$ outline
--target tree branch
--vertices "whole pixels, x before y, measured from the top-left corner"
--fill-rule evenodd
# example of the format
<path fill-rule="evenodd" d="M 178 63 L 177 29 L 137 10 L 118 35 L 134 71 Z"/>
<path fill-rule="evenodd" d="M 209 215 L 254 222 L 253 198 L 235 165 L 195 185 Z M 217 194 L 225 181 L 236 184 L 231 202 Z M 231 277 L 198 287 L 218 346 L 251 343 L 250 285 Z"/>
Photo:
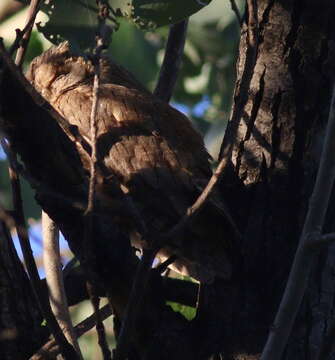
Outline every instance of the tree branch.
<path fill-rule="evenodd" d="M 28 45 L 28 44 L 33 26 L 35 21 L 36 16 L 39 10 L 39 7 L 41 0 L 31 0 L 28 12 L 28 16 L 27 19 L 26 24 L 23 31 L 21 33 L 22 37 L 18 36 L 20 44 L 16 54 L 15 62 L 18 67 L 21 68 Z M 14 49 L 12 46 L 12 50 Z"/>
<path fill-rule="evenodd" d="M 231 8 L 235 14 L 240 27 L 242 27 L 243 22 L 242 19 L 240 12 L 235 0 L 230 0 L 231 6 Z"/>
<path fill-rule="evenodd" d="M 51 358 L 55 358 L 60 352 L 59 346 L 53 338 L 45 344 L 39 351 L 30 358 L 30 360 L 46 360 Z M 78 338 L 91 329 L 96 325 L 96 316 L 97 315 L 93 314 L 84 320 L 75 326 L 74 331 L 75 329 L 76 337 Z M 103 321 L 113 314 L 111 308 L 108 304 L 99 309 L 99 315 L 102 321 Z"/>
<path fill-rule="evenodd" d="M 199 212 L 203 207 L 208 200 L 210 196 L 221 176 L 223 171 L 226 166 L 228 161 L 228 157 L 223 157 L 220 162 L 217 168 L 204 189 L 192 206 L 187 209 L 186 213 L 178 223 L 170 230 L 165 234 L 161 235 L 160 242 L 161 247 L 167 240 L 175 237 L 184 230 L 189 223 Z M 228 209 L 224 208 L 224 215 L 226 219 L 232 227 L 238 239 L 240 239 L 241 235 L 233 219 L 230 214 Z"/>
<path fill-rule="evenodd" d="M 299 244 L 294 260 L 284 294 L 272 328 L 269 335 L 260 360 L 279 360 L 284 350 L 307 286 L 308 280 L 312 265 L 312 261 L 315 253 L 311 252 L 309 248 L 309 243 L 319 238 L 324 221 L 329 201 L 335 178 L 335 87 L 334 85 L 332 96 L 325 140 L 322 153 L 320 165 L 313 191 L 310 200 L 309 207 Z"/>
<path fill-rule="evenodd" d="M 100 79 L 100 66 L 102 51 L 107 48 L 109 39 L 106 33 L 106 19 L 109 14 L 109 6 L 107 2 L 103 0 L 97 0 L 98 10 L 98 19 L 99 27 L 92 59 L 94 70 L 94 77 L 92 93 L 92 102 L 90 118 L 90 140 L 92 152 L 90 158 L 90 173 L 88 197 L 88 204 L 85 213 L 86 220 L 86 225 L 84 241 L 84 246 L 86 250 L 85 258 L 89 262 L 93 262 L 93 247 L 91 242 L 93 241 L 93 235 L 96 186 L 97 178 L 97 139 L 98 121 L 97 116 L 99 101 Z M 111 355 L 106 338 L 104 326 L 101 318 L 99 314 L 99 298 L 96 291 L 96 286 L 94 282 L 94 276 L 92 273 L 92 266 L 87 266 L 88 274 L 87 289 L 93 307 L 96 318 L 96 328 L 98 337 L 98 341 L 104 360 L 111 360 Z"/>
<path fill-rule="evenodd" d="M 155 95 L 165 102 L 169 102 L 172 95 L 175 84 L 177 80 L 179 68 L 180 68 L 185 42 L 187 30 L 188 20 L 184 20 L 180 22 L 171 26 L 166 46 L 165 53 L 162 65 L 160 71 L 159 78 L 156 87 L 154 91 L 154 95 Z"/>

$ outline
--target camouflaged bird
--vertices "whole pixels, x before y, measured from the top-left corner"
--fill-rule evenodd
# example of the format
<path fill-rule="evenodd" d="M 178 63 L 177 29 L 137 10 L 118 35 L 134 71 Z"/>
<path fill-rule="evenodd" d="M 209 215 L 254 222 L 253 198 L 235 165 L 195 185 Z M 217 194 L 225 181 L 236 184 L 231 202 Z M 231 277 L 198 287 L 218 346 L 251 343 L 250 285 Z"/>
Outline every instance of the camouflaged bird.
<path fill-rule="evenodd" d="M 99 96 L 99 102 L 97 114 L 97 139 L 98 157 L 108 171 L 116 177 L 132 198 L 149 229 L 161 233 L 167 232 L 178 222 L 199 195 L 212 174 L 209 161 L 210 157 L 206 150 L 201 136 L 195 131 L 190 122 L 183 114 L 155 97 L 147 90 L 126 70 L 107 58 L 102 58 L 101 65 Z M 172 239 L 166 247 L 159 252 L 159 257 L 163 260 L 175 253 L 178 258 L 171 267 L 179 272 L 189 275 L 201 281 L 210 282 L 217 276 L 229 279 L 232 273 L 232 259 L 235 245 L 232 221 L 224 215 L 225 209 L 217 193 L 213 193 L 210 199 L 193 222 L 176 238 Z M 68 44 L 63 43 L 56 47 L 53 47 L 33 60 L 27 73 L 27 77 L 43 97 L 72 125 L 76 126 L 80 134 L 90 142 L 90 119 L 94 71 L 91 61 L 83 57 L 71 55 Z M 133 243 L 137 247 L 142 246 L 137 241 L 136 230 L 129 227 L 128 231 Z"/>

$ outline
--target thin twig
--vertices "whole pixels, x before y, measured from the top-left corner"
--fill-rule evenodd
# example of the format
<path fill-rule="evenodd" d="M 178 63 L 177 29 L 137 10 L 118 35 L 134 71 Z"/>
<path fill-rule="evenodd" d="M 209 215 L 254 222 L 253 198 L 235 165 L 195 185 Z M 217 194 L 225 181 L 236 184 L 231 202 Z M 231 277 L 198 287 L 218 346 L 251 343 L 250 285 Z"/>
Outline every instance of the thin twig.
<path fill-rule="evenodd" d="M 177 80 L 179 70 L 181 63 L 183 53 L 187 30 L 188 20 L 184 20 L 180 22 L 171 26 L 165 51 L 165 55 L 160 71 L 159 79 L 155 88 L 154 93 L 157 97 L 168 103 L 172 95 L 175 84 Z"/>
<path fill-rule="evenodd" d="M 106 339 L 105 330 L 99 309 L 99 305 L 100 301 L 99 296 L 97 295 L 95 286 L 94 285 L 93 287 L 91 282 L 87 282 L 87 291 L 89 295 L 90 300 L 93 306 L 95 318 L 97 334 L 98 336 L 98 342 L 103 354 L 103 358 L 107 360 L 111 360 L 111 352 L 109 349 L 108 344 Z"/>
<path fill-rule="evenodd" d="M 88 204 L 85 213 L 86 220 L 85 239 L 85 255 L 88 265 L 86 269 L 88 273 L 87 289 L 96 317 L 96 328 L 98 336 L 98 341 L 104 360 L 111 360 L 111 355 L 106 338 L 104 326 L 99 314 L 99 298 L 96 291 L 94 283 L 94 275 L 89 263 L 93 261 L 92 241 L 93 229 L 95 196 L 96 188 L 97 166 L 97 152 L 98 112 L 100 81 L 100 66 L 102 51 L 108 47 L 109 36 L 106 32 L 106 20 L 109 15 L 109 7 L 108 2 L 101 0 L 97 0 L 98 10 L 98 17 L 99 31 L 96 37 L 96 45 L 93 54 L 92 61 L 94 68 L 94 77 L 92 93 L 92 102 L 90 118 L 90 141 L 92 150 L 90 160 L 90 173 L 88 199 Z"/>
<path fill-rule="evenodd" d="M 333 89 L 325 140 L 318 172 L 312 195 L 310 199 L 308 211 L 300 240 L 283 297 L 272 328 L 269 334 L 267 342 L 262 353 L 261 360 L 280 360 L 284 350 L 306 289 L 311 269 L 314 255 L 318 252 L 311 252 L 309 246 L 309 242 L 319 238 L 324 221 L 335 179 L 335 86 Z"/>
<path fill-rule="evenodd" d="M 236 5 L 236 1 L 234 0 L 230 0 L 231 6 L 231 8 L 235 14 L 240 27 L 242 27 L 243 22 L 242 19 L 238 6 Z"/>
<path fill-rule="evenodd" d="M 46 360 L 51 358 L 55 358 L 60 352 L 60 348 L 54 339 L 52 339 L 45 344 L 39 351 L 30 358 L 30 360 Z M 88 317 L 84 320 L 75 326 L 75 331 L 77 339 L 78 338 L 91 329 L 96 325 L 96 314 L 92 314 L 92 315 Z M 108 304 L 104 306 L 99 310 L 99 315 L 102 321 L 103 321 L 113 314 L 111 308 Z"/>
<path fill-rule="evenodd" d="M 17 51 L 15 61 L 16 65 L 20 68 L 21 68 L 28 45 L 29 40 L 36 16 L 39 10 L 39 7 L 41 0 L 31 0 L 28 12 L 28 15 L 25 28 L 22 32 L 22 38 L 20 42 L 20 45 Z"/>
<path fill-rule="evenodd" d="M 166 234 L 162 235 L 160 241 L 163 242 L 159 245 L 161 246 L 169 239 L 173 239 L 180 233 L 184 230 L 189 223 L 199 212 L 208 200 L 215 187 L 221 176 L 223 171 L 226 166 L 228 161 L 228 157 L 223 157 L 220 162 L 218 166 L 203 191 L 199 196 L 192 206 L 187 209 L 186 213 L 178 223 L 170 230 Z M 237 237 L 241 239 L 241 235 L 232 217 L 227 209 L 223 209 L 225 217 L 229 222 Z"/>

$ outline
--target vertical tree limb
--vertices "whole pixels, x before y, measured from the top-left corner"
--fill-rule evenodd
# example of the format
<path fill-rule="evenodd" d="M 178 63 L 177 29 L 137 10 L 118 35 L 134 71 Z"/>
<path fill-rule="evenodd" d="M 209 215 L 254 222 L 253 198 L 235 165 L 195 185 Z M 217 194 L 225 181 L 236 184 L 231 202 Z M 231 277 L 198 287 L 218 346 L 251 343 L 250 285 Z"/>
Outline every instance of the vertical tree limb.
<path fill-rule="evenodd" d="M 240 27 L 242 27 L 242 18 L 238 7 L 235 0 L 230 0 L 231 6 L 231 8 L 235 14 Z"/>
<path fill-rule="evenodd" d="M 165 53 L 162 65 L 160 71 L 159 78 L 155 89 L 153 94 L 168 103 L 172 95 L 175 84 L 177 80 L 179 68 L 180 68 L 185 42 L 187 30 L 188 20 L 184 20 L 180 22 L 171 26 L 166 46 Z"/>
<path fill-rule="evenodd" d="M 42 210 L 42 226 L 43 248 L 43 259 L 51 309 L 59 325 L 68 341 L 71 343 L 77 352 L 79 357 L 82 358 L 80 349 L 69 313 L 66 295 L 64 287 L 63 274 L 61 264 L 59 242 L 59 229 L 53 220 Z"/>
<path fill-rule="evenodd" d="M 325 141 L 320 164 L 314 189 L 309 202 L 309 208 L 298 247 L 286 287 L 283 297 L 272 328 L 262 354 L 261 360 L 279 360 L 284 350 L 298 311 L 304 295 L 312 265 L 312 261 L 316 253 L 315 251 L 311 251 L 309 244 L 319 238 L 323 225 L 335 179 L 335 87 L 334 85 L 332 96 Z"/>

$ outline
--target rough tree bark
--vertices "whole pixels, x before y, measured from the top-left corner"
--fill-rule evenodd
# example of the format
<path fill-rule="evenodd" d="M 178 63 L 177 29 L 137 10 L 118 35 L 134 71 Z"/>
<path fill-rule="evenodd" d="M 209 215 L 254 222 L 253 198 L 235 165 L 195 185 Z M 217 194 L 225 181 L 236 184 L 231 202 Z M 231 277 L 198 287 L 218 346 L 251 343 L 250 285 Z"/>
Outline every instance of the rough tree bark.
<path fill-rule="evenodd" d="M 239 329 L 234 350 L 240 355 L 249 354 L 247 358 L 256 359 L 262 348 L 277 309 L 287 278 L 301 230 L 321 151 L 322 137 L 329 109 L 334 67 L 334 35 L 335 25 L 332 19 L 335 4 L 331 1 L 272 1 L 258 1 L 258 49 L 256 61 L 252 61 L 254 54 L 249 42 L 245 23 L 242 30 L 233 110 L 222 147 L 221 154 L 229 154 L 231 163 L 225 170 L 222 186 L 227 193 L 233 193 L 229 204 L 234 207 L 244 231 L 243 251 L 245 262 L 245 304 L 235 325 Z M 317 257 L 309 288 L 286 350 L 285 359 L 320 359 L 320 353 L 328 340 L 329 328 L 333 326 L 334 250 L 331 246 L 328 252 L 324 251 Z M 333 229 L 332 215 L 335 209 L 330 209 L 327 231 Z M 246 24 L 251 15 L 247 11 Z"/>

